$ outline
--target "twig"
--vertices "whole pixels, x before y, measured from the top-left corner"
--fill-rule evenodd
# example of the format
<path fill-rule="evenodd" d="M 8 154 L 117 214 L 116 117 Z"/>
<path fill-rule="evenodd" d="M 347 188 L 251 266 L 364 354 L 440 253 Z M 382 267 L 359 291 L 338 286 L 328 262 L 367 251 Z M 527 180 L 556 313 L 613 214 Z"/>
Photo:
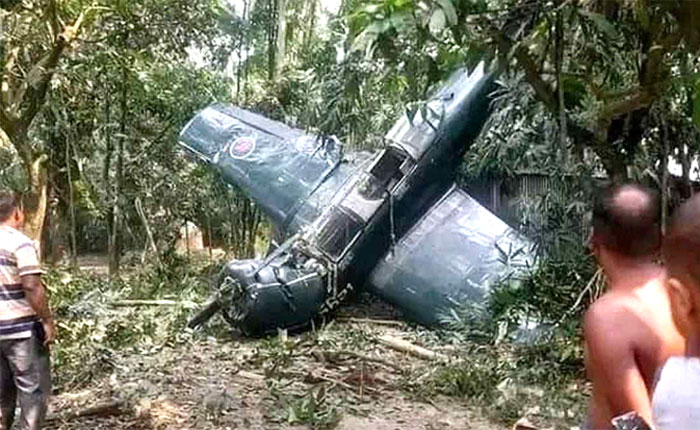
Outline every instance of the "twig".
<path fill-rule="evenodd" d="M 306 373 L 293 371 L 286 371 L 282 372 L 278 372 L 276 375 L 289 378 L 300 378 L 307 383 L 316 383 L 325 382 L 332 383 L 354 392 L 358 390 L 359 388 L 338 379 L 311 372 Z M 374 393 L 380 391 L 374 388 L 365 386 L 364 390 Z"/>
<path fill-rule="evenodd" d="M 553 328 L 556 328 L 560 326 L 568 316 L 572 314 L 580 305 L 584 298 L 586 294 L 591 292 L 593 286 L 596 285 L 599 279 L 602 275 L 602 269 L 599 268 L 594 275 L 593 275 L 584 289 L 579 295 L 573 306 L 557 321 Z"/>
<path fill-rule="evenodd" d="M 342 317 L 341 317 L 335 319 L 340 322 L 351 323 L 370 324 L 390 326 L 402 326 L 405 324 L 401 321 L 389 320 L 383 320 L 367 318 Z"/>
<path fill-rule="evenodd" d="M 341 351 L 324 351 L 324 354 L 333 355 L 333 354 L 340 355 L 346 355 L 366 361 L 371 362 L 379 363 L 399 371 L 403 373 L 404 369 L 398 365 L 377 357 L 373 357 L 363 354 L 351 351 L 343 350 Z"/>
<path fill-rule="evenodd" d="M 111 305 L 115 307 L 127 307 L 150 306 L 180 306 L 189 307 L 193 308 L 198 306 L 193 302 L 186 301 L 166 300 L 120 300 L 111 302 Z"/>
<path fill-rule="evenodd" d="M 262 375 L 254 373 L 241 370 L 234 374 L 241 377 L 245 379 L 257 381 L 264 381 L 265 377 Z"/>
<path fill-rule="evenodd" d="M 338 379 L 323 375 L 310 372 L 305 379 L 309 382 L 327 382 L 339 385 L 343 387 L 352 391 L 360 390 L 361 391 L 363 390 L 372 393 L 378 392 L 378 390 L 374 388 L 368 386 L 360 387 L 354 386 Z"/>
<path fill-rule="evenodd" d="M 443 355 L 411 343 L 407 341 L 390 336 L 386 335 L 377 338 L 378 342 L 391 348 L 397 351 L 407 353 L 418 358 L 429 360 L 445 360 L 448 358 Z"/>
<path fill-rule="evenodd" d="M 98 416 L 105 417 L 119 415 L 123 412 L 122 407 L 124 406 L 124 402 L 120 400 L 111 400 L 78 410 L 70 410 L 64 413 L 47 417 L 45 421 L 48 423 L 58 421 L 65 421 L 77 418 L 81 418 L 91 416 Z"/>

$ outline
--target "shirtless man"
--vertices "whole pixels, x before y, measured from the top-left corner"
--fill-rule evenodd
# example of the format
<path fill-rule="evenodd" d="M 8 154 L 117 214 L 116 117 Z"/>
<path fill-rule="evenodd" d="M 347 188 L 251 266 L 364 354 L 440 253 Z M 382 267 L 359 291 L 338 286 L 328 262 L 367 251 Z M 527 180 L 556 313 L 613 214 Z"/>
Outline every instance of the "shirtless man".
<path fill-rule="evenodd" d="M 659 430 L 696 430 L 700 425 L 700 195 L 695 195 L 679 208 L 673 218 L 663 244 L 663 252 L 667 274 L 666 283 L 671 301 L 673 317 L 679 330 L 686 338 L 686 357 L 673 357 L 668 360 L 659 373 L 659 379 L 655 387 L 652 404 L 655 424 Z"/>
<path fill-rule="evenodd" d="M 593 395 L 590 406 L 588 427 L 592 429 L 610 429 L 612 418 L 635 410 L 648 423 L 652 423 L 650 399 L 656 370 L 671 356 L 684 353 L 684 340 L 673 324 L 668 294 L 664 286 L 664 269 L 655 262 L 659 255 L 661 235 L 659 222 L 660 208 L 658 196 L 652 191 L 636 185 L 625 185 L 607 189 L 595 202 L 590 246 L 607 280 L 608 291 L 590 307 L 585 316 L 584 327 L 587 373 L 593 384 Z"/>

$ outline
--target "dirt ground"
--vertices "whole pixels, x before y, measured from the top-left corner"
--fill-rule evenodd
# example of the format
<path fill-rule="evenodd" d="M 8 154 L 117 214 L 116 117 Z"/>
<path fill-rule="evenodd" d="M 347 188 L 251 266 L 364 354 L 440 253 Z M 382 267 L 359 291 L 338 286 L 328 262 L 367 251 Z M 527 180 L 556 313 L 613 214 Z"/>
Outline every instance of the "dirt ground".
<path fill-rule="evenodd" d="M 364 302 L 360 300 L 344 307 L 333 321 L 321 328 L 295 336 L 283 334 L 270 339 L 254 340 L 242 338 L 229 332 L 218 316 L 211 323 L 222 327 L 221 333 L 207 337 L 200 332 L 184 334 L 169 345 L 121 351 L 112 358 L 111 371 L 78 391 L 56 393 L 51 400 L 47 428 L 66 430 L 123 429 L 152 429 L 165 430 L 198 429 L 335 429 L 345 430 L 366 429 L 387 430 L 410 429 L 470 429 L 481 430 L 498 428 L 481 417 L 475 409 L 448 398 L 415 399 L 400 388 L 407 374 L 420 374 L 424 361 L 382 346 L 373 340 L 384 334 L 400 337 L 410 336 L 408 328 L 392 308 L 375 300 Z M 104 258 L 81 258 L 81 269 L 101 275 L 106 271 Z"/>
<path fill-rule="evenodd" d="M 404 429 L 468 429 L 481 430 L 498 428 L 479 416 L 477 412 L 452 399 L 440 398 L 419 401 L 391 388 L 394 369 L 391 365 L 410 366 L 414 359 L 392 351 L 381 351 L 381 357 L 390 365 L 363 363 L 358 361 L 341 362 L 321 357 L 319 351 L 297 359 L 291 367 L 290 379 L 280 376 L 266 378 L 263 372 L 265 363 L 255 364 L 256 342 L 210 339 L 155 351 L 151 354 L 126 356 L 115 366 L 115 372 L 83 391 L 57 394 L 52 400 L 49 414 L 52 419 L 48 428 L 68 430 L 107 429 L 252 429 L 299 429 L 314 428 L 313 424 L 291 425 L 284 409 L 280 410 L 280 400 L 271 396 L 276 384 L 295 386 L 301 396 L 318 389 L 342 391 L 342 417 L 335 428 L 344 430 L 367 429 L 385 430 Z M 98 405 L 112 405 L 96 416 L 79 418 L 71 416 L 74 412 Z M 379 354 L 367 355 L 379 359 Z M 301 383 L 296 374 L 302 374 Z M 362 374 L 357 378 L 359 366 Z"/>
<path fill-rule="evenodd" d="M 435 374 L 435 363 L 393 350 L 377 340 L 385 334 L 421 345 L 426 334 L 406 324 L 390 306 L 371 298 L 367 300 L 354 300 L 343 306 L 334 319 L 299 335 L 289 335 L 285 332 L 267 339 L 248 340 L 232 333 L 218 316 L 209 323 L 210 330 L 177 334 L 168 344 L 141 345 L 111 355 L 109 371 L 80 389 L 56 393 L 51 400 L 47 428 L 66 430 L 120 429 L 167 430 L 293 429 L 388 430 L 511 429 L 512 425 L 497 424 L 486 418 L 486 411 L 461 399 L 427 394 L 435 391 L 421 389 Z M 104 259 L 83 259 L 80 263 L 84 270 L 103 275 Z"/>

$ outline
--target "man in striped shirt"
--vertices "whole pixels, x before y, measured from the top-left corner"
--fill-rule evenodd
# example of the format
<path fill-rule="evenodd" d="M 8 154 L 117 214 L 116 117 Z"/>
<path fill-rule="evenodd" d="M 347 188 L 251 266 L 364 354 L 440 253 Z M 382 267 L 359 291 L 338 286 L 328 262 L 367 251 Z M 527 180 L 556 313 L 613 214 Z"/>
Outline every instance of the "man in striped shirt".
<path fill-rule="evenodd" d="M 55 338 L 55 325 L 49 309 L 47 295 L 41 280 L 42 271 L 34 242 L 18 230 L 24 225 L 24 213 L 13 193 L 0 192 L 0 407 L 1 413 L 0 430 L 9 430 L 14 422 L 16 402 L 20 404 L 20 430 L 39 430 L 46 413 L 48 398 L 51 390 L 51 382 L 48 346 Z"/>

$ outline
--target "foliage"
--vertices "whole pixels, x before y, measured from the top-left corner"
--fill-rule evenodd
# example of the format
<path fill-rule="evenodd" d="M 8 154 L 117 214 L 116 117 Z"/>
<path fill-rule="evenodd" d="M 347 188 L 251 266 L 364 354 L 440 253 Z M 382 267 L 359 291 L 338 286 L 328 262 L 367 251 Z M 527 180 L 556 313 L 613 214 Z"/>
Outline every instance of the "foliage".
<path fill-rule="evenodd" d="M 430 52 L 436 69 L 444 72 L 456 64 L 473 65 L 475 61 L 499 59 L 502 66 L 511 66 L 505 78 L 509 83 L 506 88 L 515 99 L 535 98 L 524 104 L 500 106 L 496 115 L 504 116 L 509 108 L 514 111 L 516 122 L 500 122 L 506 130 L 495 130 L 499 146 L 514 148 L 526 142 L 508 133 L 514 123 L 519 135 L 528 116 L 537 118 L 533 128 L 539 129 L 543 149 L 536 148 L 507 156 L 539 155 L 524 160 L 526 169 L 538 167 L 544 152 L 559 160 L 574 159 L 605 170 L 610 177 L 617 179 L 628 177 L 627 168 L 635 163 L 637 153 L 645 149 L 644 130 L 652 106 L 665 100 L 687 98 L 689 84 L 675 85 L 676 81 L 697 73 L 698 29 L 689 22 L 700 10 L 695 2 L 649 1 L 638 7 L 626 2 L 535 2 L 524 5 L 514 1 L 479 1 L 443 2 L 387 0 L 383 2 L 362 2 L 356 9 L 355 41 L 370 55 L 388 60 L 411 58 L 411 45 L 418 52 Z M 493 158 L 478 144 L 477 153 L 471 155 L 480 161 Z M 410 71 L 397 70 L 401 75 L 410 76 Z M 458 19 L 451 20 L 452 8 Z M 682 114 L 690 118 L 692 110 Z"/>
<path fill-rule="evenodd" d="M 283 419 L 290 424 L 307 424 L 313 429 L 323 430 L 335 428 L 342 417 L 342 413 L 340 402 L 327 396 L 326 387 L 322 385 L 317 388 L 313 388 L 304 396 L 286 399 L 287 403 L 286 408 L 284 403 L 280 406 L 286 415 Z"/>
<path fill-rule="evenodd" d="M 523 2 L 515 0 L 346 0 L 338 11 L 327 12 L 322 1 L 286 0 L 287 31 L 279 35 L 278 0 L 231 2 L 204 0 L 35 1 L 3 2 L 1 16 L 3 79 L 0 126 L 5 131 L 0 148 L 0 185 L 26 194 L 39 193 L 27 166 L 45 156 L 48 204 L 44 250 L 51 255 L 69 247 L 71 254 L 106 251 L 109 243 L 121 243 L 112 251 L 153 263 L 115 280 L 54 268 L 48 278 L 61 325 L 61 341 L 56 347 L 57 382 L 61 389 L 81 386 L 113 367 L 117 354 L 152 354 L 167 345 L 197 337 L 182 330 L 190 304 L 204 300 L 208 268 L 193 269 L 174 249 L 185 221 L 195 222 L 209 243 L 237 256 L 253 256 L 269 230 L 256 207 L 246 197 L 177 151 L 178 132 L 197 110 L 215 101 L 232 102 L 312 132 L 337 135 L 350 149 L 380 148 L 384 134 L 410 104 L 424 99 L 434 85 L 458 67 L 472 68 L 481 60 L 499 62 L 503 69 L 488 128 L 465 156 L 459 181 L 511 180 L 527 173 L 547 177 L 547 193 L 516 202 L 513 212 L 500 213 L 537 245 L 539 261 L 532 277 L 516 286 L 498 286 L 487 303 L 465 307 L 453 314 L 451 331 L 436 334 L 414 333 L 417 338 L 458 347 L 458 361 L 408 373 L 403 387 L 424 398 L 437 394 L 466 398 L 491 407 L 493 414 L 511 421 L 539 402 L 545 415 L 581 403 L 582 354 L 579 321 L 584 308 L 601 293 L 600 279 L 586 247 L 586 215 L 598 177 L 638 180 L 664 187 L 664 151 L 683 168 L 684 193 L 670 195 L 673 203 L 688 194 L 693 163 L 700 151 L 700 32 L 694 22 L 700 2 L 674 1 Z M 253 359 L 267 374 L 283 378 L 306 348 L 353 350 L 367 344 L 367 332 L 346 330 L 338 340 L 325 329 L 310 334 L 299 342 L 261 341 Z M 290 393 L 282 383 L 267 387 L 282 409 L 278 419 L 322 428 L 334 426 L 345 407 L 325 386 Z M 180 306 L 131 309 L 113 306 L 121 299 L 175 299 Z M 277 57 L 279 36 L 287 43 L 283 58 Z M 80 32 L 67 33 L 82 15 Z M 43 61 L 56 48 L 48 68 Z M 526 347 L 517 343 L 525 338 L 534 342 Z M 282 65 L 281 75 L 270 69 Z"/>
<path fill-rule="evenodd" d="M 567 357 L 561 354 L 569 340 L 562 336 L 549 339 L 545 342 L 531 345 L 507 343 L 496 345 L 464 339 L 464 332 L 448 330 L 437 334 L 420 333 L 423 342 L 436 348 L 447 349 L 450 353 L 450 361 L 432 365 L 429 370 L 422 369 L 406 375 L 403 389 L 421 399 L 433 399 L 437 394 L 465 400 L 471 405 L 479 406 L 488 417 L 507 426 L 525 416 L 536 422 L 545 422 L 558 428 L 569 428 L 572 422 L 581 421 L 585 415 L 588 390 L 583 383 L 582 364 L 579 355 Z"/>
<path fill-rule="evenodd" d="M 51 293 L 51 301 L 59 326 L 59 339 L 53 350 L 54 382 L 60 391 L 83 387 L 100 376 L 111 371 L 118 357 L 127 354 L 154 354 L 166 347 L 187 341 L 191 335 L 185 330 L 186 322 L 192 311 L 193 307 L 205 300 L 210 291 L 207 280 L 212 273 L 212 267 L 207 265 L 194 270 L 180 261 L 168 268 L 149 266 L 136 271 L 127 279 L 107 282 L 104 277 L 81 271 L 53 268 L 45 279 Z M 127 299 L 165 299 L 177 302 L 174 306 L 131 307 L 119 307 L 119 301 Z M 221 328 L 215 325 L 199 336 L 215 333 Z"/>

